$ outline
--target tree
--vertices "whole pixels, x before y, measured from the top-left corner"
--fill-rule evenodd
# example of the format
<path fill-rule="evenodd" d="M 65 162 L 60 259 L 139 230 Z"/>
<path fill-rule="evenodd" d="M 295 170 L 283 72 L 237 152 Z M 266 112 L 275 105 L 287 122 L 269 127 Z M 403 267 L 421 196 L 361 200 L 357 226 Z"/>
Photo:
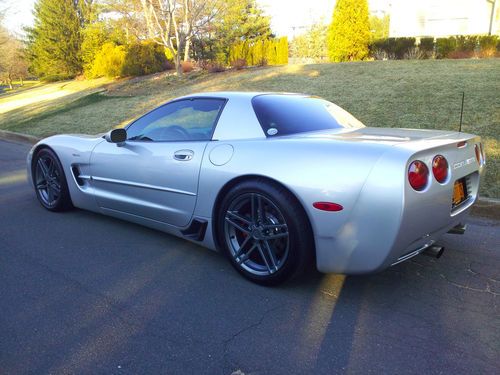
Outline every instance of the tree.
<path fill-rule="evenodd" d="M 0 61 L 0 78 L 5 81 L 6 81 L 10 89 L 13 89 L 13 80 L 17 78 L 22 81 L 27 75 L 27 64 L 25 59 L 23 45 L 21 41 L 11 35 L 7 35 L 7 39 L 0 47 L 0 56 L 2 57 Z"/>
<path fill-rule="evenodd" d="M 105 15 L 106 23 L 113 33 L 110 37 L 117 42 L 120 40 L 124 43 L 134 43 L 139 42 L 148 38 L 148 29 L 147 27 L 142 4 L 140 0 L 103 0 L 101 12 Z"/>
<path fill-rule="evenodd" d="M 333 14 L 333 18 L 328 31 L 328 48 L 330 60 L 335 62 L 364 60 L 368 55 L 368 46 L 370 39 L 370 31 L 369 16 L 367 0 L 337 0 Z"/>
<path fill-rule="evenodd" d="M 306 58 L 310 58 L 316 61 L 321 61 L 328 55 L 327 40 L 327 33 L 328 27 L 322 23 L 318 23 L 311 26 L 305 33 L 294 38 L 291 44 L 291 54 L 293 57 Z"/>
<path fill-rule="evenodd" d="M 143 7 L 144 15 L 147 25 L 149 38 L 162 45 L 170 51 L 173 57 L 178 76 L 182 75 L 181 58 L 183 54 L 186 59 L 189 55 L 189 47 L 193 38 L 196 34 L 205 32 L 212 22 L 220 13 L 225 8 L 225 1 L 221 0 L 140 0 Z"/>
<path fill-rule="evenodd" d="M 80 52 L 82 37 L 82 30 L 89 20 L 94 17 L 92 12 L 93 0 L 39 0 L 35 3 L 34 12 L 34 26 L 27 29 L 27 49 L 32 71 L 40 77 L 53 76 L 59 76 L 70 77 L 74 76 L 82 71 L 82 63 Z"/>
<path fill-rule="evenodd" d="M 382 17 L 380 17 L 373 15 L 369 17 L 371 36 L 372 41 L 378 40 L 385 39 L 389 37 L 390 17 L 389 15 L 385 15 Z"/>
<path fill-rule="evenodd" d="M 220 63 L 226 63 L 229 56 L 229 52 L 232 46 L 243 40 L 250 42 L 259 39 L 264 40 L 273 37 L 270 25 L 270 17 L 264 15 L 263 11 L 258 5 L 255 0 L 234 0 L 227 3 L 227 6 L 220 16 L 214 20 L 213 26 L 210 30 L 208 35 L 202 35 L 197 37 L 213 41 L 213 51 Z"/>

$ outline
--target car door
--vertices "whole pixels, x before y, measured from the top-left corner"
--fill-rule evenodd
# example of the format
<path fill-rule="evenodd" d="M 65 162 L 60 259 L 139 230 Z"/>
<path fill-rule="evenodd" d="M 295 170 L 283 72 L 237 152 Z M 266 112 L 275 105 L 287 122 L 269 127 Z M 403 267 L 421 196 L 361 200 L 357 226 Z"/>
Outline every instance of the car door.
<path fill-rule="evenodd" d="M 188 225 L 194 211 L 198 189 L 198 180 L 203 154 L 207 144 L 211 139 L 216 123 L 225 104 L 225 99 L 213 98 L 191 98 L 168 103 L 148 113 L 127 127 L 127 140 L 120 144 L 101 142 L 94 150 L 91 157 L 91 180 L 97 202 L 101 208 L 137 216 L 181 227 Z"/>

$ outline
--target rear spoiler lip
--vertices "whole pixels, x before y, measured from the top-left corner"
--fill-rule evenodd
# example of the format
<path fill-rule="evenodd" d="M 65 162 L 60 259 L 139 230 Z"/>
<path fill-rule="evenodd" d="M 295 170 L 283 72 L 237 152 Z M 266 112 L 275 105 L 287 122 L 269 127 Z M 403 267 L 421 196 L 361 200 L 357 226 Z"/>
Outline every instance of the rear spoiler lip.
<path fill-rule="evenodd" d="M 413 153 L 451 145 L 456 144 L 457 148 L 465 148 L 473 144 L 481 142 L 481 137 L 473 134 L 454 132 L 444 135 L 440 135 L 432 137 L 400 143 L 393 145 L 395 147 L 407 150 Z M 459 147 L 459 143 L 464 142 L 464 141 L 468 143 L 464 146 Z"/>

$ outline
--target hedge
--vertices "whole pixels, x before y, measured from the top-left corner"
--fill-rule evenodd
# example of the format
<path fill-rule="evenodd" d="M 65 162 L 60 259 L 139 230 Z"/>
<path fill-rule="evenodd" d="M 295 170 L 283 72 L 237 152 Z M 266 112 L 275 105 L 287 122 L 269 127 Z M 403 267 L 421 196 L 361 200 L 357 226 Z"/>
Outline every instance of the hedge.
<path fill-rule="evenodd" d="M 370 52 L 372 57 L 378 59 L 428 58 L 433 57 L 440 59 L 445 58 L 489 57 L 500 54 L 500 40 L 498 36 L 494 35 L 461 35 L 444 38 L 422 37 L 418 43 L 415 38 L 389 38 L 375 41 L 370 44 Z"/>
<path fill-rule="evenodd" d="M 260 39 L 249 41 L 244 41 L 237 43 L 230 48 L 229 55 L 229 63 L 232 64 L 236 61 L 241 59 L 245 60 L 248 66 L 265 65 L 273 65 L 288 64 L 288 41 L 286 37 L 282 37 L 275 39 Z"/>

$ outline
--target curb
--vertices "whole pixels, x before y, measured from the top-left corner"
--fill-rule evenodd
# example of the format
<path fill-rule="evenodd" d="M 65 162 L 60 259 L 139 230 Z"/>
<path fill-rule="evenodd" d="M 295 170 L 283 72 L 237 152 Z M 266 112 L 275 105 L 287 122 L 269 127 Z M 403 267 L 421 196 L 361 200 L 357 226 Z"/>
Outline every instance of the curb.
<path fill-rule="evenodd" d="M 471 211 L 471 215 L 496 220 L 500 220 L 500 199 L 488 198 L 479 198 L 472 207 Z"/>
<path fill-rule="evenodd" d="M 35 137 L 33 136 L 20 133 L 12 132 L 10 131 L 0 130 L 0 139 L 1 139 L 18 142 L 33 144 L 37 143 L 41 138 Z"/>

